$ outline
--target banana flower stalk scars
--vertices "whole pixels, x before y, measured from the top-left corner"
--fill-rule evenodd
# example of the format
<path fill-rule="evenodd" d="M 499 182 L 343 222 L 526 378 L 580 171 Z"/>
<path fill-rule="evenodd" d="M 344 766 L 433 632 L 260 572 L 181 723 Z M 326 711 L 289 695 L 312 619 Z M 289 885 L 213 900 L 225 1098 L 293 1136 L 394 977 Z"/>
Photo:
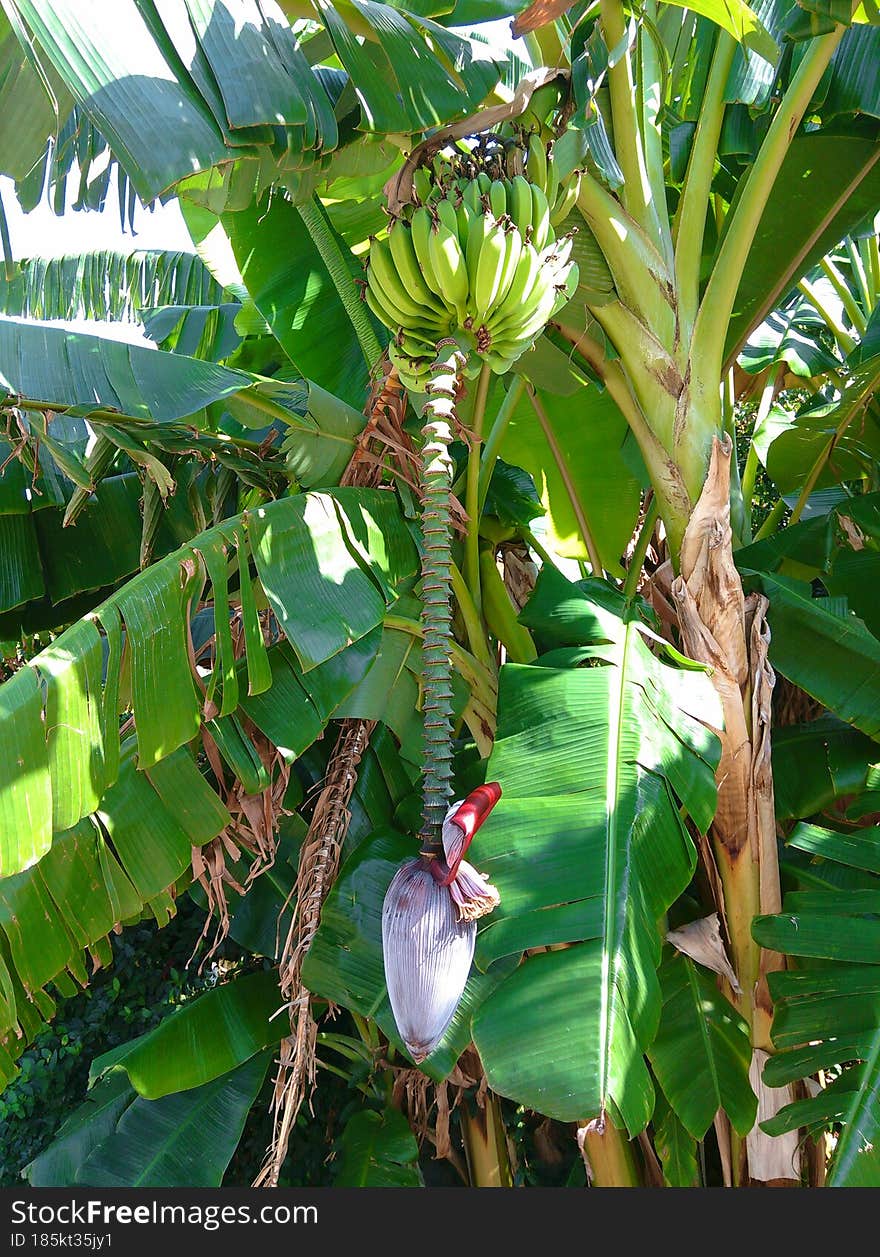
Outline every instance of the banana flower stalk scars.
<path fill-rule="evenodd" d="M 463 859 L 474 836 L 502 794 L 497 782 L 478 787 L 465 799 L 450 806 L 443 824 L 443 854 L 425 853 L 403 865 L 394 876 L 384 899 L 382 918 L 383 957 L 387 989 L 397 1028 L 414 1061 L 419 1063 L 433 1051 L 451 1021 L 463 993 L 474 953 L 477 919 L 498 907 L 499 894 L 486 878 Z"/>

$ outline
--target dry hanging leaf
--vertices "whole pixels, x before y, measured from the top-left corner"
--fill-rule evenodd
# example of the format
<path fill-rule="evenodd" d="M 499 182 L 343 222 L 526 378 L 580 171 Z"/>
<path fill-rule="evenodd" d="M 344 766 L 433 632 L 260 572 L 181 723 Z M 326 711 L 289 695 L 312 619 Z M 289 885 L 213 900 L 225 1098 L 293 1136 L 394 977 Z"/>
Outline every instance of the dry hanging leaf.
<path fill-rule="evenodd" d="M 785 1106 L 797 1099 L 791 1084 L 780 1088 L 770 1088 L 762 1080 L 764 1066 L 769 1057 L 763 1050 L 755 1048 L 749 1072 L 749 1080 L 758 1098 L 758 1108 L 755 1126 L 746 1137 L 749 1177 L 760 1182 L 799 1181 L 800 1133 L 797 1129 L 772 1138 L 761 1130 L 760 1123 L 772 1118 Z"/>
<path fill-rule="evenodd" d="M 706 917 L 692 922 L 679 929 L 667 932 L 666 938 L 680 952 L 727 979 L 736 995 L 742 993 L 736 974 L 729 961 L 720 932 L 719 918 L 716 912 Z"/>

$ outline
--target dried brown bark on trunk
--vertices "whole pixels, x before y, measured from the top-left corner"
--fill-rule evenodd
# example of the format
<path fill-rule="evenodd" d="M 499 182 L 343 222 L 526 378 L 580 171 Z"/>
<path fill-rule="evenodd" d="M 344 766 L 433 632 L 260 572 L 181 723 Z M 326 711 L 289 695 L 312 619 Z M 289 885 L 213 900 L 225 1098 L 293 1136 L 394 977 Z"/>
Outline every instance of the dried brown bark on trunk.
<path fill-rule="evenodd" d="M 750 936 L 753 916 L 781 910 L 770 745 L 771 703 L 775 678 L 767 656 L 770 636 L 767 599 L 756 594 L 745 598 L 732 553 L 729 493 L 731 442 L 715 438 L 704 488 L 686 529 L 681 550 L 680 573 L 670 586 L 685 649 L 690 656 L 712 667 L 712 681 L 723 705 L 724 729 L 717 730 L 721 743 L 721 758 L 716 775 L 719 802 L 710 835 L 724 896 L 724 920 L 742 995 L 727 994 L 751 1024 L 754 1053 L 752 1082 L 758 1094 L 760 1119 L 794 1098 L 789 1088 L 766 1089 L 759 1071 L 768 1050 L 771 1009 L 765 974 L 784 965 L 781 955 L 758 948 Z M 756 1127 L 735 1152 L 734 1176 L 739 1182 L 798 1178 L 797 1132 L 772 1140 Z"/>

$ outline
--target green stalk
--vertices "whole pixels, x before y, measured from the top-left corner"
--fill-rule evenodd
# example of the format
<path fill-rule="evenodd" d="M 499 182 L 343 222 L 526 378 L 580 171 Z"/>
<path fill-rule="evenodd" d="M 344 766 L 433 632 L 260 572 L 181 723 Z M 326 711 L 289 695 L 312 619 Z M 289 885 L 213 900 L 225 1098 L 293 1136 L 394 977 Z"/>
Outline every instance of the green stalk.
<path fill-rule="evenodd" d="M 601 578 L 603 571 L 600 556 L 569 468 L 564 455 L 546 413 L 533 388 L 529 384 L 526 391 L 531 404 L 564 484 L 578 526 L 588 554 L 594 575 Z"/>
<path fill-rule="evenodd" d="M 576 205 L 594 234 L 612 274 L 615 286 L 622 300 L 639 317 L 645 321 L 666 344 L 673 345 L 675 332 L 675 311 L 672 304 L 672 274 L 647 234 L 615 197 L 588 173 L 583 173 Z"/>
<path fill-rule="evenodd" d="M 442 825 L 451 795 L 452 762 L 451 563 L 450 496 L 453 466 L 448 447 L 452 439 L 458 373 L 465 360 L 454 342 L 446 341 L 437 346 L 437 361 L 433 364 L 423 409 L 421 477 L 423 553 L 422 558 L 423 702 L 424 754 L 422 839 L 428 851 L 442 851 Z"/>
<path fill-rule="evenodd" d="M 296 206 L 302 220 L 325 265 L 352 325 L 368 368 L 372 369 L 381 356 L 382 350 L 369 319 L 367 308 L 361 298 L 342 250 L 325 217 L 318 198 L 314 194 L 311 200 Z"/>
<path fill-rule="evenodd" d="M 489 1090 L 485 1095 L 482 1109 L 472 1113 L 466 1104 L 461 1107 L 461 1128 L 471 1186 L 476 1188 L 513 1187 L 513 1179 L 500 1104 L 497 1096 Z"/>
<path fill-rule="evenodd" d="M 857 248 L 853 240 L 849 237 L 846 241 L 846 248 L 852 268 L 853 274 L 857 282 L 865 309 L 869 315 L 873 307 L 872 294 L 859 248 Z"/>
<path fill-rule="evenodd" d="M 489 486 L 502 442 L 511 418 L 522 395 L 525 384 L 524 378 L 518 374 L 510 384 L 507 392 L 499 408 L 483 447 L 481 464 L 479 474 L 478 497 L 478 505 L 481 513 L 484 506 Z"/>
<path fill-rule="evenodd" d="M 472 653 L 488 668 L 493 667 L 480 617 L 461 572 L 453 561 L 450 567 L 452 590 L 460 611 Z"/>
<path fill-rule="evenodd" d="M 480 558 L 484 597 L 484 614 L 489 629 L 504 647 L 510 661 L 516 663 L 532 663 L 538 656 L 529 630 L 519 623 L 508 592 L 497 566 L 493 547 L 486 547 L 481 552 Z"/>
<path fill-rule="evenodd" d="M 465 510 L 468 518 L 465 539 L 464 572 L 466 583 L 478 615 L 481 608 L 479 549 L 479 480 L 483 424 L 491 374 L 488 364 L 484 363 L 478 379 L 470 425 L 472 435 L 469 443 L 466 478 Z"/>
<path fill-rule="evenodd" d="M 660 249 L 669 266 L 673 266 L 673 250 L 671 228 L 667 209 L 662 136 L 659 118 L 663 105 L 663 92 L 664 84 L 658 52 L 659 33 L 656 26 L 657 12 L 656 0 L 645 0 L 638 37 L 638 54 L 640 69 L 638 86 L 641 128 L 647 176 L 651 195 L 651 203 L 659 234 L 658 240 Z"/>
<path fill-rule="evenodd" d="M 592 1185 L 596 1187 L 637 1187 L 641 1185 L 632 1147 L 623 1133 L 605 1117 L 600 1124 L 593 1123 L 583 1126 L 582 1147 L 585 1162 L 589 1168 Z"/>
<path fill-rule="evenodd" d="M 543 563 L 549 567 L 559 567 L 552 556 L 528 528 L 522 527 L 521 532 L 522 538 L 526 541 L 530 548 L 534 550 Z"/>
<path fill-rule="evenodd" d="M 657 497 L 653 495 L 646 511 L 644 520 L 629 563 L 623 592 L 629 602 L 636 596 L 639 580 L 656 521 L 659 513 Z"/>
<path fill-rule="evenodd" d="M 721 30 L 718 35 L 674 226 L 676 282 L 683 339 L 687 343 L 699 306 L 699 278 L 707 211 L 718 146 L 725 110 L 724 93 L 736 46 L 731 36 Z"/>
<path fill-rule="evenodd" d="M 871 277 L 875 300 L 880 300 L 880 242 L 877 235 L 873 235 L 867 242 L 870 265 Z"/>
<path fill-rule="evenodd" d="M 673 450 L 675 408 L 684 383 L 677 366 L 664 346 L 628 306 L 619 301 L 611 301 L 595 309 L 592 314 L 613 343 L 629 378 L 643 415 L 647 418 L 651 428 L 666 450 Z"/>
<path fill-rule="evenodd" d="M 726 335 L 744 268 L 763 213 L 796 129 L 846 29 L 838 25 L 834 31 L 811 42 L 775 114 L 750 173 L 744 190 L 728 222 L 727 230 L 697 314 L 692 341 L 691 361 L 700 372 L 707 387 L 717 387 L 721 377 Z"/>
<path fill-rule="evenodd" d="M 796 287 L 805 295 L 820 315 L 834 336 L 844 354 L 849 354 L 855 347 L 857 342 L 845 329 L 823 302 L 816 289 L 812 287 L 806 279 L 802 279 Z"/>
<path fill-rule="evenodd" d="M 754 443 L 754 434 L 764 421 L 769 413 L 775 393 L 776 384 L 782 363 L 777 361 L 770 369 L 761 397 L 752 431 L 752 438 L 746 458 L 741 487 L 744 513 L 747 521 L 751 520 L 752 506 L 755 484 L 759 462 Z"/>
<path fill-rule="evenodd" d="M 787 505 L 784 498 L 780 497 L 773 507 L 759 530 L 754 537 L 754 542 L 762 541 L 773 534 L 784 515 Z"/>
<path fill-rule="evenodd" d="M 615 153 L 624 177 L 624 184 L 621 192 L 624 205 L 632 216 L 659 248 L 661 242 L 658 217 L 652 203 L 651 191 L 637 119 L 636 92 L 628 49 L 620 50 L 628 35 L 623 6 L 619 0 L 600 0 L 600 20 L 607 48 L 618 58 L 608 71 Z"/>
<path fill-rule="evenodd" d="M 867 323 L 863 312 L 858 305 L 844 277 L 830 258 L 826 257 L 820 260 L 820 266 L 836 291 L 853 326 L 861 337 L 864 333 Z"/>

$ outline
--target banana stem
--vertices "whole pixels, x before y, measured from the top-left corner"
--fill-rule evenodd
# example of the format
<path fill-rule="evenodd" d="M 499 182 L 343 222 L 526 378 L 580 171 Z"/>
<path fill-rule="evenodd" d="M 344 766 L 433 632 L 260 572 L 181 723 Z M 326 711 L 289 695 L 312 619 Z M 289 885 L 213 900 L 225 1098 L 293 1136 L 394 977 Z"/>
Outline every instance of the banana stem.
<path fill-rule="evenodd" d="M 602 1123 L 580 1123 L 579 1140 L 592 1185 L 596 1187 L 637 1187 L 641 1185 L 632 1147 L 623 1132 L 614 1126 L 606 1117 Z"/>
<path fill-rule="evenodd" d="M 450 569 L 453 595 L 458 605 L 472 653 L 488 668 L 492 668 L 493 664 L 480 617 L 461 572 L 453 561 Z"/>
<path fill-rule="evenodd" d="M 507 392 L 499 408 L 487 438 L 483 446 L 481 464 L 479 475 L 478 500 L 480 512 L 483 508 L 494 468 L 499 455 L 499 450 L 511 418 L 521 398 L 525 384 L 523 376 L 517 376 L 510 384 Z"/>
<path fill-rule="evenodd" d="M 532 531 L 524 527 L 521 530 L 521 536 L 538 556 L 544 564 L 551 568 L 558 567 L 557 562 L 537 538 Z"/>
<path fill-rule="evenodd" d="M 461 1109 L 461 1128 L 471 1187 L 513 1187 L 513 1179 L 499 1099 L 491 1091 L 486 1093 L 483 1110 L 472 1114 L 464 1105 Z"/>
<path fill-rule="evenodd" d="M 448 448 L 452 439 L 457 377 L 465 359 L 453 341 L 438 344 L 436 360 L 432 367 L 423 410 L 421 481 L 423 550 L 422 560 L 423 698 L 423 743 L 424 755 L 422 839 L 426 850 L 442 852 L 442 825 L 451 795 L 452 762 L 451 553 L 450 497 L 453 467 Z"/>
<path fill-rule="evenodd" d="M 835 289 L 852 324 L 859 336 L 863 335 L 867 324 L 865 317 L 858 305 L 843 275 L 828 256 L 820 260 L 820 267 Z"/>
<path fill-rule="evenodd" d="M 755 485 L 759 463 L 757 452 L 754 443 L 754 436 L 769 414 L 775 394 L 777 380 L 782 366 L 781 361 L 776 363 L 770 368 L 757 411 L 744 469 L 741 488 L 744 513 L 750 536 L 752 507 Z"/>
<path fill-rule="evenodd" d="M 787 505 L 784 498 L 780 497 L 775 504 L 766 518 L 764 522 L 754 537 L 754 542 L 761 541 L 773 534 L 784 515 Z"/>
<path fill-rule="evenodd" d="M 639 578 L 641 574 L 647 551 L 659 512 L 657 496 L 653 495 L 647 508 L 642 526 L 630 560 L 623 591 L 628 601 L 635 597 L 638 590 Z"/>
<path fill-rule="evenodd" d="M 302 220 L 325 265 L 355 332 L 368 369 L 372 369 L 381 356 L 382 350 L 369 319 L 366 306 L 361 300 L 347 262 L 321 208 L 317 197 L 313 196 L 310 200 L 296 206 Z"/>
<path fill-rule="evenodd" d="M 465 555 L 464 572 L 466 584 L 478 614 L 481 610 L 481 598 L 479 552 L 479 479 L 483 424 L 491 374 L 488 364 L 484 363 L 478 379 L 471 422 L 471 437 L 468 450 L 465 507 L 468 519 L 465 540 Z"/>
<path fill-rule="evenodd" d="M 847 333 L 841 322 L 837 320 L 817 291 L 806 279 L 801 279 L 796 287 L 810 300 L 833 334 L 843 352 L 846 356 L 855 348 L 856 340 Z"/>

